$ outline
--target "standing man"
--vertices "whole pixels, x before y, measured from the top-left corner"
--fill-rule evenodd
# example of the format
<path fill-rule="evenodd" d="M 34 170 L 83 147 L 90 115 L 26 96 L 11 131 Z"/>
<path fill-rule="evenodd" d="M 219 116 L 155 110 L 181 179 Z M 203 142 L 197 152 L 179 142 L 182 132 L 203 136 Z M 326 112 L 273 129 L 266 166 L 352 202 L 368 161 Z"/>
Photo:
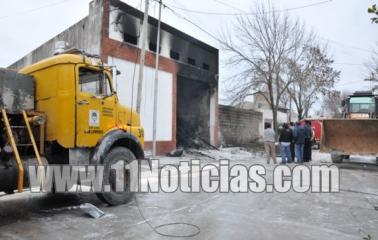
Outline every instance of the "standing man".
<path fill-rule="evenodd" d="M 311 121 L 307 120 L 305 122 L 305 127 L 304 125 L 305 131 L 305 138 L 303 154 L 303 161 L 305 162 L 309 162 L 311 159 L 311 150 L 312 142 L 311 140 L 313 136 L 312 132 Z"/>
<path fill-rule="evenodd" d="M 292 132 L 293 135 L 292 140 L 290 145 L 290 149 L 292 162 L 295 162 L 295 144 L 294 131 L 295 125 L 294 127 L 294 122 L 290 122 L 290 128 Z"/>
<path fill-rule="evenodd" d="M 298 163 L 303 163 L 303 151 L 305 139 L 305 133 L 304 122 L 303 120 L 301 121 L 296 123 L 295 130 L 294 129 L 295 147 L 295 153 Z"/>
<path fill-rule="evenodd" d="M 264 140 L 264 145 L 267 158 L 267 164 L 270 164 L 270 158 L 272 158 L 275 165 L 277 163 L 276 160 L 275 141 L 275 133 L 273 129 L 272 128 L 271 123 L 265 123 L 264 137 L 263 142 Z"/>
<path fill-rule="evenodd" d="M 287 123 L 285 123 L 284 122 L 283 127 L 280 132 L 279 140 L 280 146 L 280 152 L 282 160 L 282 164 L 290 163 L 292 162 L 290 146 L 293 138 L 293 136 L 292 132 Z"/>

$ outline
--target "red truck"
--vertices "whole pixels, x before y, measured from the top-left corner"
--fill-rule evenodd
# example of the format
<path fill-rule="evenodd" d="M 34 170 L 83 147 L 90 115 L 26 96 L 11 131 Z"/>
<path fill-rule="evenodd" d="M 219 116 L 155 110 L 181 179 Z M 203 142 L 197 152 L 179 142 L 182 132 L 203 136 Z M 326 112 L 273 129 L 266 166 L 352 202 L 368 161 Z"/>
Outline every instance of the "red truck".
<path fill-rule="evenodd" d="M 312 145 L 317 147 L 317 149 L 320 149 L 320 144 L 322 128 L 322 120 L 320 119 L 305 119 L 311 121 L 311 124 L 313 131 L 314 136 Z"/>

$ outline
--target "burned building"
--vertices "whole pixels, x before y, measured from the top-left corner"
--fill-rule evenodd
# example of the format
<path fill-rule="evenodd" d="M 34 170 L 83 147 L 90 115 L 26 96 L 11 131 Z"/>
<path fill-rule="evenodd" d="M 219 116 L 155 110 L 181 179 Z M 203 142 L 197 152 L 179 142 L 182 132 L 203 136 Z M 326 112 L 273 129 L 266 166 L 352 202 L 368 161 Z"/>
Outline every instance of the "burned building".
<path fill-rule="evenodd" d="M 141 118 L 145 131 L 146 150 L 151 148 L 152 134 L 152 121 L 155 54 L 158 49 L 160 56 L 159 65 L 158 105 L 157 114 L 157 151 L 161 154 L 168 152 L 179 146 L 193 146 L 194 139 L 216 145 L 218 141 L 218 53 L 217 49 L 192 37 L 187 34 L 164 23 L 161 24 L 161 47 L 157 49 L 156 43 L 157 37 L 157 20 L 149 16 L 148 23 L 148 36 L 142 95 L 141 112 Z M 110 65 L 115 65 L 121 74 L 115 77 L 115 86 L 121 103 L 135 109 L 138 80 L 140 50 L 139 46 L 140 40 L 139 34 L 141 21 L 144 17 L 142 12 L 118 0 L 93 0 L 90 4 L 89 15 L 77 23 L 48 41 L 10 66 L 9 67 L 17 70 L 23 67 L 53 55 L 56 43 L 60 41 L 66 41 L 70 46 L 101 56 L 102 60 Z"/>

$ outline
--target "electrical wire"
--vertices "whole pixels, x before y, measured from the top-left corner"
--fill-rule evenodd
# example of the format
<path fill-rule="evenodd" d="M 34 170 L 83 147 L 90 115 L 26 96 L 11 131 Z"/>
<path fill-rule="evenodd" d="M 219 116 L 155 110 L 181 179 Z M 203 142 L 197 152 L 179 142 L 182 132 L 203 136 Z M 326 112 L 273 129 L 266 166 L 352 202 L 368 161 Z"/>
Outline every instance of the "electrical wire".
<path fill-rule="evenodd" d="M 176 17 L 181 18 L 186 21 L 190 23 L 208 35 L 218 42 L 223 42 L 213 34 L 203 28 L 188 18 L 179 13 L 170 7 L 165 4 L 162 5 L 173 13 Z"/>
<path fill-rule="evenodd" d="M 150 220 L 145 217 L 141 209 L 138 201 L 136 195 L 134 195 L 134 197 L 139 214 L 147 225 L 157 234 L 165 237 L 180 238 L 190 238 L 199 235 L 201 231 L 200 227 L 199 227 L 196 225 L 190 223 L 180 222 L 175 222 L 163 224 L 155 226 L 153 226 L 150 222 Z M 195 231 L 193 233 L 184 235 L 185 234 L 169 234 L 159 231 L 159 229 L 169 226 L 173 226 L 175 225 L 180 225 L 192 227 Z"/>
<path fill-rule="evenodd" d="M 341 62 L 335 62 L 332 64 L 339 65 L 343 65 L 358 66 L 364 66 L 364 64 L 357 63 L 353 63 Z"/>
<path fill-rule="evenodd" d="M 248 13 L 244 11 L 242 12 L 244 13 L 219 13 L 200 11 L 193 10 L 181 7 L 169 5 L 165 4 L 164 7 L 168 9 L 175 15 L 180 18 L 181 18 L 190 23 L 202 31 L 210 36 L 214 39 L 219 42 L 223 42 L 218 38 L 214 36 L 214 35 L 207 31 L 203 28 L 186 17 L 180 14 L 176 11 L 171 8 L 174 8 L 179 9 L 183 11 L 186 11 L 196 13 L 214 15 L 232 15 L 236 16 L 241 15 L 256 15 L 259 13 Z M 369 53 L 373 52 L 370 50 L 354 46 L 337 41 L 328 38 L 320 37 L 323 41 L 326 41 L 332 44 L 337 45 L 344 48 L 347 47 L 356 50 Z M 329 1 L 324 1 L 306 5 L 297 7 L 289 8 L 281 10 L 275 10 L 269 12 L 281 12 L 301 9 L 315 6 L 329 2 L 334 1 L 332 0 L 327 0 Z M 220 3 L 226 4 L 219 0 L 213 0 Z M 346 65 L 359 65 L 357 64 L 343 64 Z M 228 4 L 226 5 L 233 8 L 235 8 Z"/>
<path fill-rule="evenodd" d="M 137 198 L 135 194 L 134 196 L 135 201 L 139 214 L 151 229 L 157 234 L 161 236 L 175 238 L 190 238 L 196 236 L 201 233 L 200 232 L 200 228 L 196 225 L 190 223 L 180 222 L 175 222 L 157 225 L 158 226 L 153 226 L 148 219 L 146 219 L 141 209 Z M 193 233 L 185 235 L 181 234 L 182 235 L 176 234 L 167 234 L 160 231 L 159 229 L 161 229 L 168 226 L 177 226 L 175 225 L 180 225 L 192 227 L 195 231 Z M 132 85 L 132 94 L 131 109 L 133 109 L 134 89 L 136 67 L 136 64 L 137 60 L 140 54 L 138 53 L 141 51 L 137 51 L 136 58 L 134 62 L 134 67 Z M 141 23 L 139 26 L 139 37 L 140 35 Z M 131 119 L 132 117 L 133 111 L 131 111 Z M 142 5 L 142 0 L 141 1 L 141 7 Z"/>
<path fill-rule="evenodd" d="M 232 16 L 251 15 L 258 15 L 261 13 L 253 12 L 241 12 L 237 13 L 221 12 L 215 12 L 205 11 L 195 10 L 187 8 L 184 8 L 172 5 L 169 5 L 170 7 L 175 8 L 180 10 L 194 13 L 199 14 L 213 15 Z M 328 3 L 334 1 L 332 0 L 325 0 L 327 1 L 323 1 L 301 6 L 283 9 L 281 10 L 276 10 L 268 11 L 265 13 L 282 12 L 297 10 L 312 7 Z"/>
<path fill-rule="evenodd" d="M 324 41 L 326 41 L 332 44 L 337 45 L 344 48 L 346 47 L 360 51 L 365 52 L 367 52 L 371 54 L 373 52 L 370 50 L 354 46 L 347 44 L 337 41 L 327 38 L 322 37 L 318 37 Z M 344 46 L 341 46 L 342 45 Z"/>
<path fill-rule="evenodd" d="M 230 4 L 227 3 L 220 0 L 212 0 L 218 3 L 233 9 L 239 11 L 243 12 L 245 13 L 246 11 L 240 8 L 235 7 Z"/>
<path fill-rule="evenodd" d="M 22 15 L 37 11 L 43 9 L 51 7 L 67 2 L 72 0 L 64 0 L 62 1 L 53 3 L 41 6 L 37 8 L 27 10 L 18 12 L 11 14 L 3 16 L 0 16 L 0 20 L 4 20 L 3 19 L 15 16 Z"/>

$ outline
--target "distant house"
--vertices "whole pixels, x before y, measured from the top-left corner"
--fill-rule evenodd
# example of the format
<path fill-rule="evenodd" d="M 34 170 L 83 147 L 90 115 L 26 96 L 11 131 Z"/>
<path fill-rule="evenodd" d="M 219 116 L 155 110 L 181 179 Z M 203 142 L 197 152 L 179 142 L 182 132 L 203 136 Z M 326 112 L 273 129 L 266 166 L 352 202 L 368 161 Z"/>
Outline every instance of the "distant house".
<path fill-rule="evenodd" d="M 262 133 L 265 123 L 273 123 L 273 116 L 271 108 L 269 104 L 266 100 L 262 94 L 255 94 L 254 99 L 253 101 L 244 101 L 244 102 L 237 105 L 241 108 L 254 110 L 262 113 L 263 115 L 261 127 L 262 126 L 261 130 L 261 134 Z M 277 117 L 278 124 L 291 121 L 296 121 L 298 117 L 297 113 L 291 111 L 291 115 L 290 113 L 290 109 L 289 109 L 285 107 L 281 106 L 278 108 Z"/>

